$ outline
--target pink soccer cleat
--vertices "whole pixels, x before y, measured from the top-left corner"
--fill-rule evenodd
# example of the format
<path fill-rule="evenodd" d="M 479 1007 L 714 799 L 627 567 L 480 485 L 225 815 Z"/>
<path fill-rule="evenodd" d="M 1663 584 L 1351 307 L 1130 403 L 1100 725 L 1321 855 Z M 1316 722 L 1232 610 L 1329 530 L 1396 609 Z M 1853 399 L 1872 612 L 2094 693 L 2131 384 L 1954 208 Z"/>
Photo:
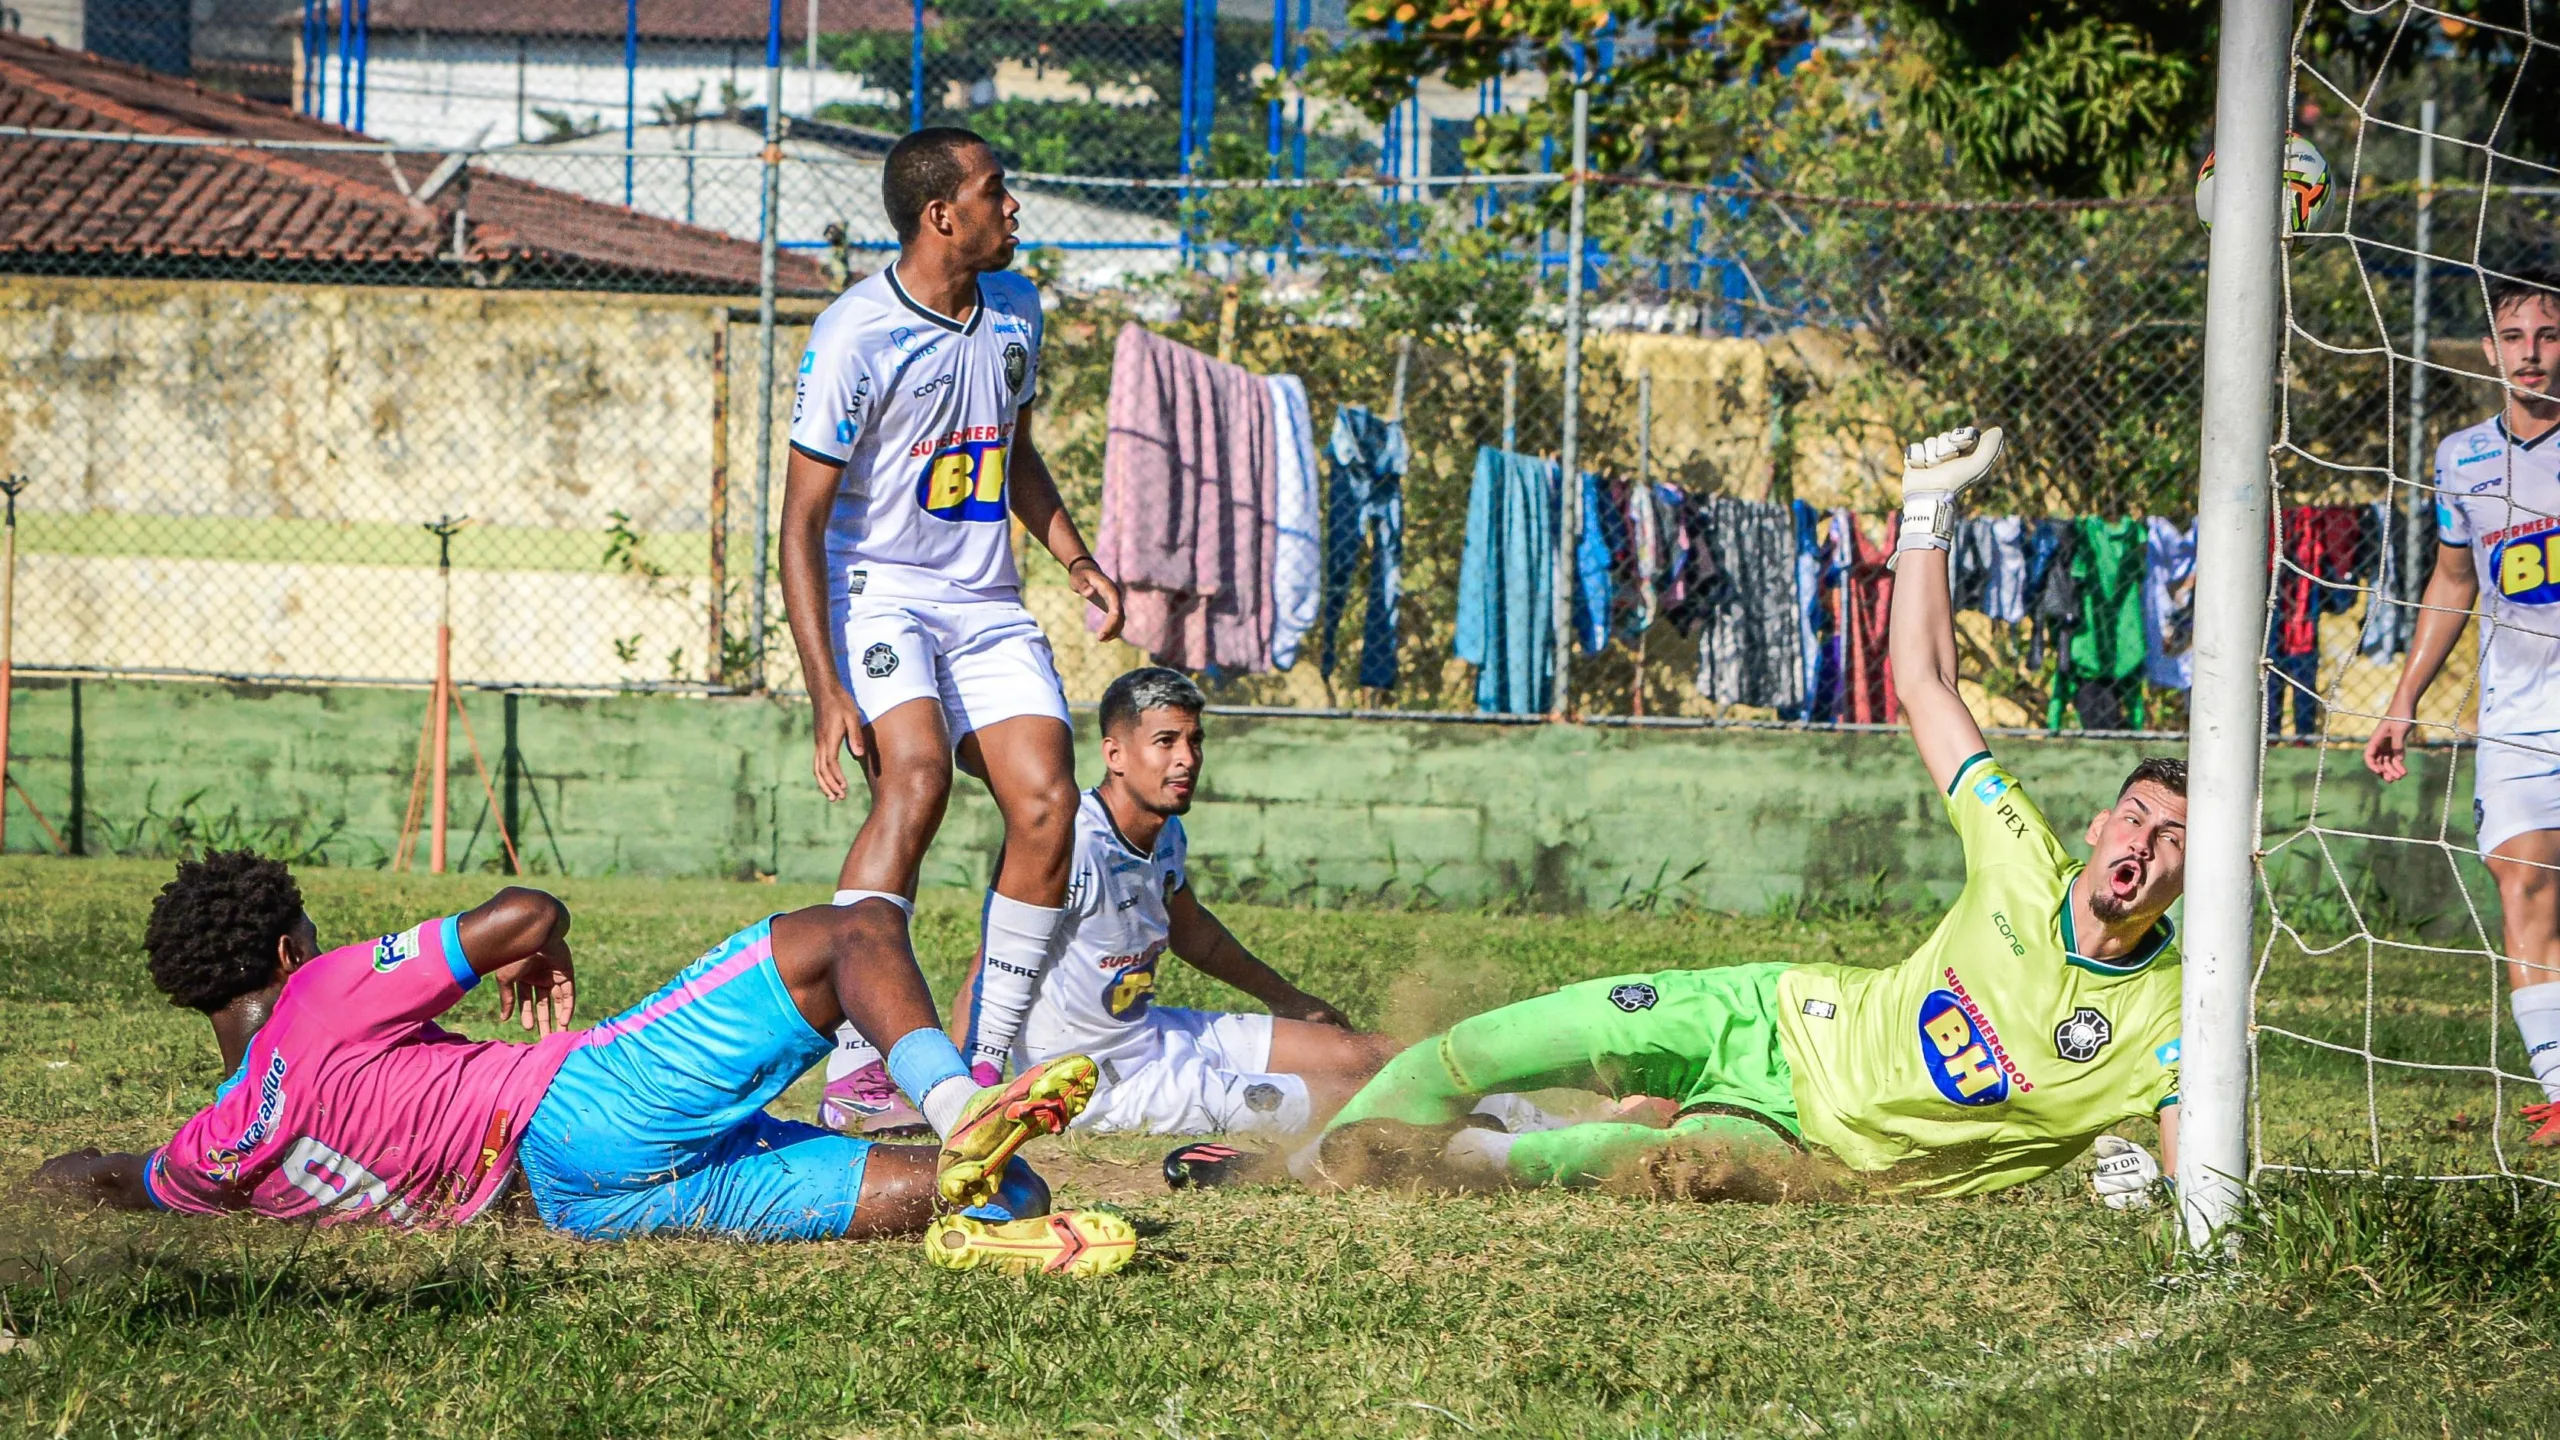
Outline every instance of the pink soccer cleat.
<path fill-rule="evenodd" d="M 827 1084 L 819 1108 L 819 1122 L 827 1128 L 870 1138 L 903 1138 L 930 1135 L 930 1125 L 920 1111 L 898 1090 L 881 1061 L 875 1060 Z"/>

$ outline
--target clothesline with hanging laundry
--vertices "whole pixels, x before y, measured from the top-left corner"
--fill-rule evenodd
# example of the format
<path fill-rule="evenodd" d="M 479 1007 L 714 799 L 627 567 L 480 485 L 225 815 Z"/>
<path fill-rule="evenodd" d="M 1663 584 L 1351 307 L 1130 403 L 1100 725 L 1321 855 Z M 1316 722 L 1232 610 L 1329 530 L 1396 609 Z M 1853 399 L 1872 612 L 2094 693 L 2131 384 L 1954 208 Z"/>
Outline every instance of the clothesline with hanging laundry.
<path fill-rule="evenodd" d="M 1666 624 L 1697 645 L 1696 692 L 1718 707 L 1763 708 L 1792 723 L 1871 725 L 1899 719 L 1887 654 L 1894 517 L 1688 491 L 1677 484 L 1588 472 L 1577 475 L 1579 531 L 1562 536 L 1566 474 L 1554 459 L 1486 445 L 1476 452 L 1450 646 L 1474 671 L 1479 712 L 1540 715 L 1556 709 L 1557 583 L 1571 585 L 1565 615 L 1576 651 L 1596 656 L 1622 640 L 1641 655 L 1651 629 Z M 1161 663 L 1217 676 L 1293 669 L 1311 644 L 1329 681 L 1357 643 L 1356 684 L 1391 691 L 1400 679 L 1408 444 L 1399 398 L 1385 413 L 1339 404 L 1320 448 L 1307 391 L 1297 376 L 1257 374 L 1130 324 L 1117 336 L 1096 557 L 1126 591 L 1124 637 Z M 1973 516 L 1963 521 L 1948 554 L 1954 606 L 2019 631 L 2028 673 L 2048 676 L 2047 728 L 2144 729 L 2156 693 L 2190 686 L 2195 537 L 2191 522 L 2167 518 Z M 2318 729 L 2321 616 L 2348 612 L 2366 591 L 2413 603 L 2418 579 L 2385 542 L 2399 522 L 2379 504 L 2288 507 L 2273 548 L 2279 565 L 2269 637 L 2268 730 L 2290 709 L 2297 735 Z M 2411 604 L 2370 606 L 2355 647 L 2377 661 L 2406 653 Z M 1341 633 L 1360 594 L 1356 643 Z"/>
<path fill-rule="evenodd" d="M 1844 508 L 1754 501 L 1584 475 L 1585 530 L 1573 547 L 1575 637 L 1583 653 L 1598 653 L 1614 634 L 1638 645 L 1649 626 L 1664 621 L 1698 642 L 1697 692 L 1718 706 L 1766 708 L 1788 722 L 1879 724 L 1899 719 L 1887 656 L 1894 516 L 1871 524 Z M 2125 518 L 1982 516 L 1964 520 L 1949 553 L 1954 606 L 2024 632 L 2030 669 L 2053 672 L 2044 722 L 2050 729 L 2141 729 L 2150 719 L 2145 687 L 2181 691 L 2191 686 L 2195 539 L 2192 523 L 2158 516 Z M 1455 654 L 1478 668 L 1478 708 L 1519 713 L 1551 708 L 1555 505 L 1562 474 L 1554 462 L 1486 447 L 1478 452 L 1461 577 Z M 2414 598 L 2383 538 L 2391 516 L 2381 503 L 2287 509 L 2270 649 L 2269 727 L 2283 692 L 2294 693 L 2297 734 L 2315 727 L 2320 615 L 2348 611 L 2368 584 L 2392 600 Z M 2407 650 L 2406 605 L 2375 605 L 2358 639 L 2361 654 L 2384 660 Z"/>
<path fill-rule="evenodd" d="M 1320 631 L 1320 669 L 1330 679 L 1338 659 L 1338 632 L 1365 558 L 1367 575 L 1357 683 L 1384 690 L 1396 684 L 1404 520 L 1402 485 L 1410 454 L 1401 423 L 1348 405 L 1335 415 L 1320 480 L 1311 406 L 1299 376 L 1258 374 L 1128 323 L 1116 337 L 1095 558 L 1125 589 L 1123 637 L 1162 664 L 1210 673 L 1251 674 L 1294 668 L 1311 632 Z"/>

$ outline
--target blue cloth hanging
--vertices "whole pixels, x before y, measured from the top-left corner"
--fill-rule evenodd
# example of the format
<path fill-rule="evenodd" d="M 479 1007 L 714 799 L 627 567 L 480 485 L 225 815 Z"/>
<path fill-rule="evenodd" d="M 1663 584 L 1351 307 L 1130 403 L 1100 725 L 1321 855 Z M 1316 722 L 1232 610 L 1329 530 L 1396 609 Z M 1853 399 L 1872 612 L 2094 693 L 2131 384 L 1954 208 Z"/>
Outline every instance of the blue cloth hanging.
<path fill-rule="evenodd" d="M 1576 590 L 1572 620 L 1575 635 L 1585 654 L 1598 654 L 1607 647 L 1610 632 L 1609 619 L 1615 591 L 1613 554 L 1606 530 L 1606 506 L 1599 476 L 1586 471 L 1581 477 L 1581 516 L 1575 551 Z"/>
<path fill-rule="evenodd" d="M 1484 712 L 1539 714 L 1550 709 L 1554 667 L 1554 574 L 1561 470 L 1554 462 L 1483 446 L 1476 457 L 1459 578 L 1454 650 L 1459 659 L 1478 667 L 1474 702 Z"/>

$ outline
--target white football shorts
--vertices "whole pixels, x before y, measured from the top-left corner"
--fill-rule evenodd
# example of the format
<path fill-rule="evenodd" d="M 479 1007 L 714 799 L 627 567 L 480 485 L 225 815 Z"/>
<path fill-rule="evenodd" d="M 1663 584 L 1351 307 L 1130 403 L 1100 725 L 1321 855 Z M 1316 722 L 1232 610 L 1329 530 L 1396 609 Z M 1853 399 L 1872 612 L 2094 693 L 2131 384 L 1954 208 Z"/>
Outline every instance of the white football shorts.
<path fill-rule="evenodd" d="M 1300 1075 L 1267 1073 L 1274 1029 L 1270 1015 L 1152 1008 L 1145 1023 L 1152 1035 L 1097 1059 L 1102 1079 L 1094 1099 L 1074 1123 L 1074 1128 L 1102 1133 L 1138 1133 L 1163 1135 L 1299 1133 L 1312 1127 L 1312 1106 L 1307 1085 Z"/>
<path fill-rule="evenodd" d="M 839 594 L 830 598 L 838 670 L 866 723 L 911 700 L 936 699 L 942 707 L 953 744 L 973 731 L 1025 715 L 1048 716 L 1067 726 L 1070 721 L 1050 642 L 1026 607 L 1013 600 L 944 602 Z"/>
<path fill-rule="evenodd" d="M 2490 738 L 2480 741 L 2476 759 L 2474 812 L 2480 850 L 2485 854 L 2522 833 L 2538 830 L 2560 830 L 2560 732 L 2516 736 L 2517 744 L 2502 744 Z"/>

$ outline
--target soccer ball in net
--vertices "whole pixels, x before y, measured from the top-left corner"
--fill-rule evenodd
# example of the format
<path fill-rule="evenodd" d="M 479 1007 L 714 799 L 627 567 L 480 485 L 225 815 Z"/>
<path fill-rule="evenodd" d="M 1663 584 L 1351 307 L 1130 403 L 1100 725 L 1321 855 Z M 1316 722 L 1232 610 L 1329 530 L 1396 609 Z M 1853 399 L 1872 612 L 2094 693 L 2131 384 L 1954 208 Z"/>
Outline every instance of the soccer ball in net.
<path fill-rule="evenodd" d="M 2331 189 L 2330 170 L 2325 157 L 2311 141 L 2300 134 L 2288 132 L 2283 169 L 2283 214 L 2288 236 L 2311 229 L 2322 214 Z M 2195 205 L 2199 220 L 2209 229 L 2213 220 L 2215 157 L 2209 151 L 2198 174 L 2195 189 Z"/>

